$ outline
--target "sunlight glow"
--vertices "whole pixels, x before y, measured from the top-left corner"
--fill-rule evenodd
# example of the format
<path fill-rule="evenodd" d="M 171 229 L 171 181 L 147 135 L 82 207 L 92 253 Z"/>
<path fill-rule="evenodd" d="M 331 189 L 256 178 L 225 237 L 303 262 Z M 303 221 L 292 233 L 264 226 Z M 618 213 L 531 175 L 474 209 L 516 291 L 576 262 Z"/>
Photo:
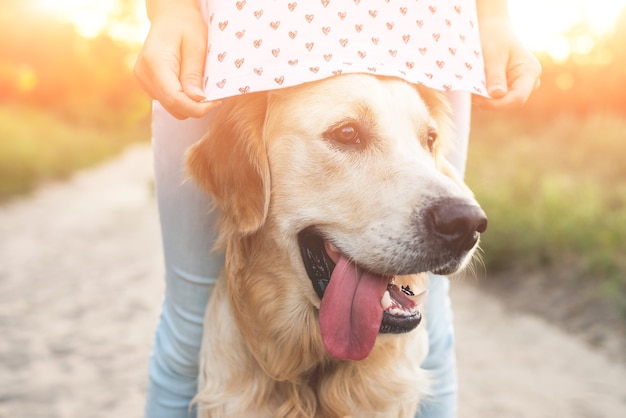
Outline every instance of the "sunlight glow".
<path fill-rule="evenodd" d="M 139 21 L 138 25 L 131 25 L 114 21 L 117 4 L 113 1 L 87 0 L 32 0 L 39 9 L 50 14 L 56 19 L 73 24 L 80 35 L 91 38 L 105 31 L 115 39 L 133 42 L 140 42 L 144 39 L 148 29 L 148 23 L 145 17 L 145 2 L 141 0 L 136 0 L 135 14 Z"/>
<path fill-rule="evenodd" d="M 619 13 L 626 8 L 626 0 L 509 0 L 510 11 L 515 29 L 525 43 L 533 50 L 547 52 L 558 60 L 566 59 L 571 53 L 584 54 L 593 48 L 593 38 L 601 35 L 611 30 Z M 143 40 L 148 29 L 148 23 L 145 17 L 145 0 L 136 0 L 136 15 L 140 24 L 131 27 L 127 24 L 116 23 L 114 17 L 116 1 L 88 0 L 27 0 L 33 2 L 35 6 L 61 20 L 73 23 L 82 36 L 92 37 L 105 30 L 114 38 L 137 43 Z M 590 30 L 590 34 L 576 38 L 567 35 L 573 26 L 581 23 L 586 24 Z"/>
<path fill-rule="evenodd" d="M 618 16 L 626 7 L 626 0 L 509 0 L 510 11 L 515 29 L 526 45 L 535 51 L 548 52 L 556 61 L 566 59 L 571 53 L 582 54 L 588 53 L 594 46 L 594 37 L 598 37 L 609 32 L 613 27 Z M 584 24 L 588 26 L 590 33 L 586 35 L 573 35 L 569 32 L 575 25 Z"/>
<path fill-rule="evenodd" d="M 33 91 L 37 85 L 38 81 L 36 73 L 30 67 L 26 66 L 19 66 L 16 70 L 16 81 L 15 85 L 18 91 L 22 93 L 27 93 Z"/>
<path fill-rule="evenodd" d="M 36 0 L 37 5 L 44 11 L 49 13 L 59 20 L 69 22 L 74 24 L 80 34 L 86 37 L 93 37 L 97 35 L 106 27 L 112 10 L 112 4 L 109 2 L 104 2 L 85 0 Z"/>

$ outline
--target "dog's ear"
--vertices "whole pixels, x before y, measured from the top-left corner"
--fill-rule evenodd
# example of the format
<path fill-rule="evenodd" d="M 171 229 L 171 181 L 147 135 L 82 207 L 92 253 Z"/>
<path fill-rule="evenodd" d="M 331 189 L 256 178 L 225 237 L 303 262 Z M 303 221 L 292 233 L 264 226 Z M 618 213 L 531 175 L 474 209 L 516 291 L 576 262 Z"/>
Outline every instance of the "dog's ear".
<path fill-rule="evenodd" d="M 218 108 L 206 135 L 187 151 L 187 168 L 190 175 L 203 189 L 212 195 L 225 220 L 241 234 L 247 234 L 257 231 L 263 224 L 268 213 L 270 189 L 270 175 L 263 132 L 266 109 L 266 94 L 256 93 L 227 100 Z"/>

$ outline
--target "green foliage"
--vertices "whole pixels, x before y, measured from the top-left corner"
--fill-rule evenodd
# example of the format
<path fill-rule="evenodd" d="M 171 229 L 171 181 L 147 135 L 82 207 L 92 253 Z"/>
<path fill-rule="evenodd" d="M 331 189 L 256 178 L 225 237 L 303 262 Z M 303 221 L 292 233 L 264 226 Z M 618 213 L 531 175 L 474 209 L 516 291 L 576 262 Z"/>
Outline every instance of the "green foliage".
<path fill-rule="evenodd" d="M 595 280 L 606 292 L 616 298 L 626 296 L 626 262 L 623 256 L 626 252 L 626 154 L 624 150 L 624 133 L 626 129 L 626 118 L 619 116 L 595 115 L 584 118 L 564 115 L 549 120 L 543 119 L 538 120 L 493 114 L 477 113 L 474 119 L 474 132 L 471 144 L 467 180 L 489 217 L 490 226 L 482 241 L 483 257 L 488 271 L 493 273 L 513 268 L 536 269 L 560 265 L 573 273 L 573 277 Z"/>
<path fill-rule="evenodd" d="M 0 106 L 0 201 L 5 200 L 9 197 L 29 191 L 45 180 L 64 178 L 78 169 L 92 165 L 120 152 L 127 144 L 133 141 L 144 140 L 149 136 L 145 125 L 123 131 L 89 127 L 78 127 L 60 118 L 32 108 Z"/>
<path fill-rule="evenodd" d="M 6 0 L 0 9 L 0 38 L 8 41 L 0 43 L 0 200 L 30 190 L 47 179 L 61 178 L 119 152 L 129 142 L 147 138 L 150 112 L 150 101 L 140 89 L 131 71 L 131 64 L 136 53 L 136 46 L 116 41 L 104 34 L 92 39 L 81 37 L 72 25 L 59 22 L 29 6 L 29 2 Z M 116 0 L 120 7 L 130 7 L 133 3 L 126 0 Z"/>

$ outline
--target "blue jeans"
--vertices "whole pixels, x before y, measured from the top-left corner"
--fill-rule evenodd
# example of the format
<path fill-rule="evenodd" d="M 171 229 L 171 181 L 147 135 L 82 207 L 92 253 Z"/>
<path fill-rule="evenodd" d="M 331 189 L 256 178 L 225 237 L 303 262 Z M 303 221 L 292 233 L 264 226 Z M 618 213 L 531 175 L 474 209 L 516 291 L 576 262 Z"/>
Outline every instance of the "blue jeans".
<path fill-rule="evenodd" d="M 172 418 L 195 417 L 195 412 L 189 409 L 190 402 L 197 390 L 197 380 L 204 313 L 210 293 L 223 265 L 223 254 L 211 251 L 216 237 L 215 227 L 216 213 L 210 212 L 211 204 L 210 198 L 196 187 L 187 177 L 184 168 L 184 154 L 187 148 L 202 137 L 211 121 L 211 114 L 199 119 L 176 120 L 157 103 L 153 107 L 153 142 L 156 190 L 162 231 L 166 286 L 161 315 L 158 323 L 149 366 L 149 381 L 145 414 L 147 418 Z M 423 366 L 431 370 L 436 379 L 433 397 L 424 403 L 418 416 L 426 418 L 451 418 L 456 416 L 456 404 L 457 388 L 451 306 L 448 294 L 449 281 L 446 277 L 432 276 L 427 309 L 427 324 L 430 341 L 430 352 Z M 469 130 L 469 94 L 451 94 L 457 130 L 457 152 L 450 159 L 461 174 L 464 169 L 466 147 Z"/>

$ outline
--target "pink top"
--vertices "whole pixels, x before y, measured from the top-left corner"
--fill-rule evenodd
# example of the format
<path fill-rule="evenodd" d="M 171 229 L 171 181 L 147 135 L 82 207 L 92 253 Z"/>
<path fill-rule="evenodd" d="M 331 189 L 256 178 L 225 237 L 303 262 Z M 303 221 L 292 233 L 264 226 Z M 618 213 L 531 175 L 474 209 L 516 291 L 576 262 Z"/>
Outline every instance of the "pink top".
<path fill-rule="evenodd" d="M 208 23 L 208 50 L 204 80 L 207 99 L 213 100 L 246 93 L 287 87 L 344 73 L 369 73 L 377 75 L 396 76 L 411 82 L 440 90 L 462 90 L 486 96 L 484 69 L 479 37 L 474 0 L 254 0 L 200 0 Z"/>

